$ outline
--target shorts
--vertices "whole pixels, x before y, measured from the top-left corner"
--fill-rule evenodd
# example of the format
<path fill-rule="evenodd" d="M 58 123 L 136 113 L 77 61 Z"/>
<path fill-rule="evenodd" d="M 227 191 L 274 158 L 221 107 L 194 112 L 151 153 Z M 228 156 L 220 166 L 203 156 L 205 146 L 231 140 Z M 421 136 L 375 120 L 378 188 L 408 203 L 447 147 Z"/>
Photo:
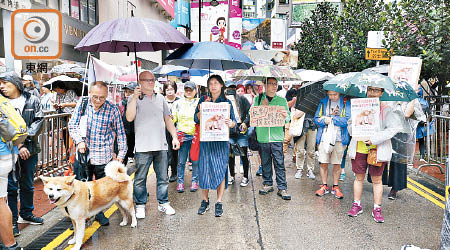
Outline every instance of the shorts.
<path fill-rule="evenodd" d="M 7 195 L 8 179 L 8 175 L 12 170 L 13 165 L 12 162 L 12 156 L 13 155 L 10 154 L 6 155 L 0 155 L 0 198 L 6 197 Z M 16 156 L 16 161 L 17 159 L 17 154 Z"/>
<path fill-rule="evenodd" d="M 367 160 L 368 154 L 364 154 L 360 153 L 357 152 L 355 157 L 356 158 L 351 160 L 352 166 L 352 171 L 356 174 L 365 174 L 367 170 L 368 167 L 369 169 L 369 174 L 372 176 L 382 176 L 383 174 L 384 169 L 387 164 L 385 161 L 381 167 L 379 167 L 367 164 Z"/>
<path fill-rule="evenodd" d="M 330 164 L 336 164 L 340 165 L 342 161 L 344 153 L 345 147 L 342 143 L 343 142 L 336 142 L 332 152 L 331 153 L 327 153 L 324 151 L 323 144 L 319 144 L 319 149 L 318 147 L 319 155 L 318 159 L 319 163 Z"/>

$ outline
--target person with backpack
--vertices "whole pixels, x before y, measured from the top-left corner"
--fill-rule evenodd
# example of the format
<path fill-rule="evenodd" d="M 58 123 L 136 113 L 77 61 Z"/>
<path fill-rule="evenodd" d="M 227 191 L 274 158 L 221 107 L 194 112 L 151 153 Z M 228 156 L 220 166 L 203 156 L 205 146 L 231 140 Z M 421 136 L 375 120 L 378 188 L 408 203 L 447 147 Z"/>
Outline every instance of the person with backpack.
<path fill-rule="evenodd" d="M 291 195 L 287 193 L 286 169 L 284 164 L 283 143 L 285 137 L 283 126 L 278 126 L 276 127 L 256 127 L 256 131 L 257 139 L 260 145 L 260 152 L 262 167 L 263 186 L 259 191 L 259 195 L 264 195 L 274 191 L 273 184 L 273 170 L 275 170 L 277 186 L 278 188 L 277 195 L 281 197 L 284 200 L 291 200 Z M 265 88 L 265 92 L 255 97 L 253 106 L 280 106 L 285 108 L 281 111 L 281 115 L 285 118 L 285 123 L 290 121 L 288 105 L 286 99 L 275 95 L 278 87 L 278 82 L 276 78 L 270 77 L 266 79 Z"/>
<path fill-rule="evenodd" d="M 44 117 L 39 98 L 25 91 L 23 84 L 19 76 L 14 72 L 7 72 L 0 75 L 0 89 L 2 93 L 10 102 L 21 115 L 26 124 L 28 135 L 23 143 L 18 145 L 19 154 L 19 158 L 16 165 L 15 178 L 11 172 L 8 177 L 8 204 L 12 212 L 13 230 L 14 236 L 20 235 L 18 223 L 24 223 L 36 225 L 43 224 L 44 220 L 33 215 L 34 205 L 33 201 L 34 195 L 34 175 L 36 166 L 38 159 L 38 154 L 41 150 L 37 139 L 41 129 Z M 20 209 L 18 209 L 18 197 L 20 194 Z"/>

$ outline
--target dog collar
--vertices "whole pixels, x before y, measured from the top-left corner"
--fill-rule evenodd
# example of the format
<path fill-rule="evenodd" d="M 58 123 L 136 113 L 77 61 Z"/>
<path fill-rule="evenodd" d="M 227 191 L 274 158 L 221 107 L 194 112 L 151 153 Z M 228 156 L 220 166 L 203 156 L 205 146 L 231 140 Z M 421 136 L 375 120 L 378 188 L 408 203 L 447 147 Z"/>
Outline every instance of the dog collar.
<path fill-rule="evenodd" d="M 72 194 L 69 198 L 69 200 L 68 198 L 64 204 L 68 204 L 66 203 L 73 197 L 74 193 L 72 193 Z M 70 215 L 68 209 L 66 205 L 64 208 L 66 212 L 66 213 Z"/>

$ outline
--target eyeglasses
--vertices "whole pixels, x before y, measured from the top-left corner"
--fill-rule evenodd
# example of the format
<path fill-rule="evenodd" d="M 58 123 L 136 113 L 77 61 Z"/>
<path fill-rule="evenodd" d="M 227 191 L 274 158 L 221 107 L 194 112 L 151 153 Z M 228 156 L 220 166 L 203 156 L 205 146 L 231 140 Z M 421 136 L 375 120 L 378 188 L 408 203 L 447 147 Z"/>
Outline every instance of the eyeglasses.
<path fill-rule="evenodd" d="M 379 93 L 383 92 L 383 89 L 371 88 L 367 88 L 367 92 L 372 92 Z"/>
<path fill-rule="evenodd" d="M 98 96 L 94 95 L 90 97 L 93 98 L 91 99 L 98 101 L 105 101 L 106 99 L 106 97 L 104 96 Z"/>
<path fill-rule="evenodd" d="M 276 86 L 278 86 L 278 83 L 276 82 L 268 82 L 267 85 Z"/>
<path fill-rule="evenodd" d="M 155 81 L 155 79 L 139 79 L 139 81 L 150 83 L 154 83 Z"/>

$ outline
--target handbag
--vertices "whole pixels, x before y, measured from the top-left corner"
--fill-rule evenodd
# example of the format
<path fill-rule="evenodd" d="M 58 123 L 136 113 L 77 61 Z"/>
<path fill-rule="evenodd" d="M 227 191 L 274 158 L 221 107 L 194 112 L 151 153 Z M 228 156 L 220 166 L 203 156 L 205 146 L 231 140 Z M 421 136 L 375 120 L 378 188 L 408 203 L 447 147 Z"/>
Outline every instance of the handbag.
<path fill-rule="evenodd" d="M 195 133 L 192 142 L 190 150 L 190 157 L 192 161 L 196 161 L 199 159 L 200 141 L 200 126 L 201 125 L 197 124 L 195 126 Z"/>
<path fill-rule="evenodd" d="M 383 165 L 383 162 L 377 162 L 377 149 L 369 149 L 367 160 L 367 162 L 368 164 L 373 166 L 380 167 Z"/>
<path fill-rule="evenodd" d="M 301 116 L 303 117 L 297 119 L 293 118 L 289 129 L 289 134 L 292 136 L 296 137 L 301 135 L 303 130 L 303 126 L 305 118 L 305 115 Z"/>

